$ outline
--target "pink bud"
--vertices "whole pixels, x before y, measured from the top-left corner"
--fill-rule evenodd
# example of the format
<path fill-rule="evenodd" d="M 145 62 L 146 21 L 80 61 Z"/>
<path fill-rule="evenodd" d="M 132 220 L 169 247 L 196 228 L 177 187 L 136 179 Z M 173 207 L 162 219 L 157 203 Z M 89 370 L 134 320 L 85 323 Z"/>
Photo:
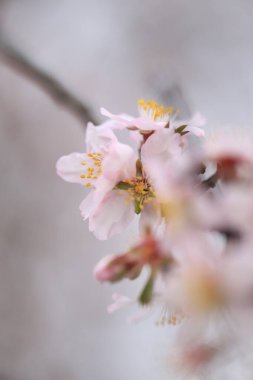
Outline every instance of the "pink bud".
<path fill-rule="evenodd" d="M 115 277 L 117 277 L 118 272 L 122 271 L 122 269 L 120 265 L 114 265 L 115 256 L 111 255 L 105 257 L 99 261 L 94 270 L 94 274 L 96 279 L 101 282 L 110 281 L 114 281 Z"/>

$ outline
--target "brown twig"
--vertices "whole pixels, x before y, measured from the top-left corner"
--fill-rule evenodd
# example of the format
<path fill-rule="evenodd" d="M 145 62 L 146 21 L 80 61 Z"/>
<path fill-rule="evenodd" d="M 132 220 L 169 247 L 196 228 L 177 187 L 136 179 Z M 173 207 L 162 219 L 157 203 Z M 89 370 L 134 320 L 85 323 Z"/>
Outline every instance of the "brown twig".
<path fill-rule="evenodd" d="M 50 96 L 55 102 L 63 107 L 79 118 L 84 126 L 87 121 L 90 121 L 96 123 L 95 119 L 89 107 L 87 106 L 68 90 L 55 78 L 37 66 L 28 58 L 5 39 L 5 38 L 1 33 L 0 38 L 0 59 L 13 69 L 23 75 L 36 84 Z"/>

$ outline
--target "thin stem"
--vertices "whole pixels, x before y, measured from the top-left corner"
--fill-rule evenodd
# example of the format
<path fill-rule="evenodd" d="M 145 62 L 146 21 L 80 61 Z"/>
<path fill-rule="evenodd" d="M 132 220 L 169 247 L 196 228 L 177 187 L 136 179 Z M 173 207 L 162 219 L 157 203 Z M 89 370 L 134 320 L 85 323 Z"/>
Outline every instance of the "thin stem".
<path fill-rule="evenodd" d="M 0 59 L 7 64 L 11 68 L 35 83 L 37 85 L 58 104 L 70 112 L 80 120 L 84 126 L 88 120 L 96 124 L 96 121 L 89 107 L 85 104 L 67 89 L 55 78 L 37 66 L 28 58 L 5 39 L 3 35 L 0 35 Z"/>

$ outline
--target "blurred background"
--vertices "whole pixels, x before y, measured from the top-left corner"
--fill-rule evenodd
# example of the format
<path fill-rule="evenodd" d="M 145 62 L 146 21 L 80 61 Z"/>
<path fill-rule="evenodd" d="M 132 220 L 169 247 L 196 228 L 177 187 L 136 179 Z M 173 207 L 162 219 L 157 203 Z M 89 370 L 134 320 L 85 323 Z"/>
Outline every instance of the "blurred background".
<path fill-rule="evenodd" d="M 170 340 L 175 331 L 172 327 L 156 327 L 153 318 L 138 325 L 128 325 L 124 318 L 133 311 L 128 309 L 111 316 L 107 316 L 106 307 L 111 301 L 111 295 L 115 290 L 133 296 L 138 285 L 126 283 L 113 287 L 96 283 L 92 273 L 94 265 L 104 254 L 121 252 L 134 242 L 136 234 L 134 226 L 128 229 L 123 236 L 113 238 L 107 242 L 97 241 L 88 231 L 87 223 L 82 223 L 78 207 L 84 196 L 84 189 L 63 182 L 55 175 L 55 162 L 61 155 L 85 149 L 84 140 L 85 134 L 84 125 L 66 110 L 58 106 L 37 86 L 4 62 L 0 61 L 0 177 L 1 182 L 0 255 L 0 380 L 140 380 L 171 379 L 168 364 L 168 349 Z M 177 103 L 186 112 L 199 110 L 207 117 L 209 128 L 218 124 L 231 124 L 231 128 L 251 123 L 253 116 L 253 2 L 249 0 L 127 0 L 8 0 L 0 2 L 0 27 L 12 44 L 38 66 L 59 80 L 83 101 L 90 105 L 98 120 L 102 120 L 98 112 L 101 105 L 114 112 L 136 113 L 136 102 L 140 97 Z"/>

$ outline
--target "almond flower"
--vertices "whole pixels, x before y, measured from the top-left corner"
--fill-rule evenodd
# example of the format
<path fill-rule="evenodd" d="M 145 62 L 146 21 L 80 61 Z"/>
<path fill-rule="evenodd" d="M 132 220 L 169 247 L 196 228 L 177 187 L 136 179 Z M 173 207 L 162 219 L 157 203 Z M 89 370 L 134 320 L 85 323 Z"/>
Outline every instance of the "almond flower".
<path fill-rule="evenodd" d="M 140 222 L 143 229 L 149 225 L 159 225 L 161 221 L 160 211 L 155 199 L 156 194 L 149 176 L 150 158 L 162 157 L 167 163 L 172 157 L 181 155 L 182 149 L 182 137 L 171 129 L 164 129 L 150 136 L 142 145 L 139 159 L 137 153 L 129 146 L 118 141 L 112 130 L 115 126 L 115 121 L 109 121 L 97 127 L 88 124 L 86 141 L 87 153 L 74 153 L 60 158 L 56 165 L 58 176 L 67 181 L 83 185 L 91 190 L 81 204 L 80 209 L 83 219 L 89 219 L 89 228 L 98 239 L 104 240 L 120 232 L 127 227 L 136 214 L 142 214 Z"/>
<path fill-rule="evenodd" d="M 145 205 L 154 199 L 155 194 L 151 184 L 147 176 L 137 155 L 131 147 L 120 143 L 110 128 L 106 125 L 95 127 L 89 123 L 86 140 L 87 148 L 87 153 L 73 153 L 69 155 L 61 157 L 57 162 L 56 166 L 58 175 L 66 181 L 83 185 L 91 190 L 81 204 L 80 209 L 83 219 L 89 219 L 89 228 L 95 235 L 99 239 L 104 240 L 117 233 L 121 232 L 133 219 L 135 214 L 139 214 L 143 210 Z"/>
<path fill-rule="evenodd" d="M 113 128 L 120 129 L 124 129 L 126 128 L 132 131 L 139 130 L 143 135 L 148 134 L 153 131 L 157 131 L 161 129 L 170 127 L 178 133 L 187 133 L 189 132 L 197 136 L 204 136 L 204 133 L 201 127 L 205 124 L 205 118 L 199 113 L 194 114 L 192 118 L 188 120 L 178 121 L 175 120 L 176 116 L 176 111 L 171 107 L 164 108 L 163 106 L 158 104 L 152 100 L 145 101 L 141 98 L 138 102 L 139 113 L 139 117 L 134 117 L 124 114 L 115 115 L 104 108 L 101 108 L 101 113 L 116 123 Z"/>
<path fill-rule="evenodd" d="M 126 227 L 134 216 L 134 210 L 126 206 L 126 199 L 120 195 L 120 191 L 114 187 L 124 179 L 134 178 L 136 174 L 136 164 L 137 156 L 133 149 L 126 145 L 119 143 L 116 137 L 107 124 L 96 127 L 89 123 L 87 130 L 86 142 L 87 148 L 87 153 L 73 153 L 69 155 L 61 157 L 56 163 L 57 174 L 66 181 L 80 184 L 92 190 L 89 193 L 80 205 L 81 214 L 84 219 L 89 219 L 89 229 L 100 239 L 106 239 Z"/>

